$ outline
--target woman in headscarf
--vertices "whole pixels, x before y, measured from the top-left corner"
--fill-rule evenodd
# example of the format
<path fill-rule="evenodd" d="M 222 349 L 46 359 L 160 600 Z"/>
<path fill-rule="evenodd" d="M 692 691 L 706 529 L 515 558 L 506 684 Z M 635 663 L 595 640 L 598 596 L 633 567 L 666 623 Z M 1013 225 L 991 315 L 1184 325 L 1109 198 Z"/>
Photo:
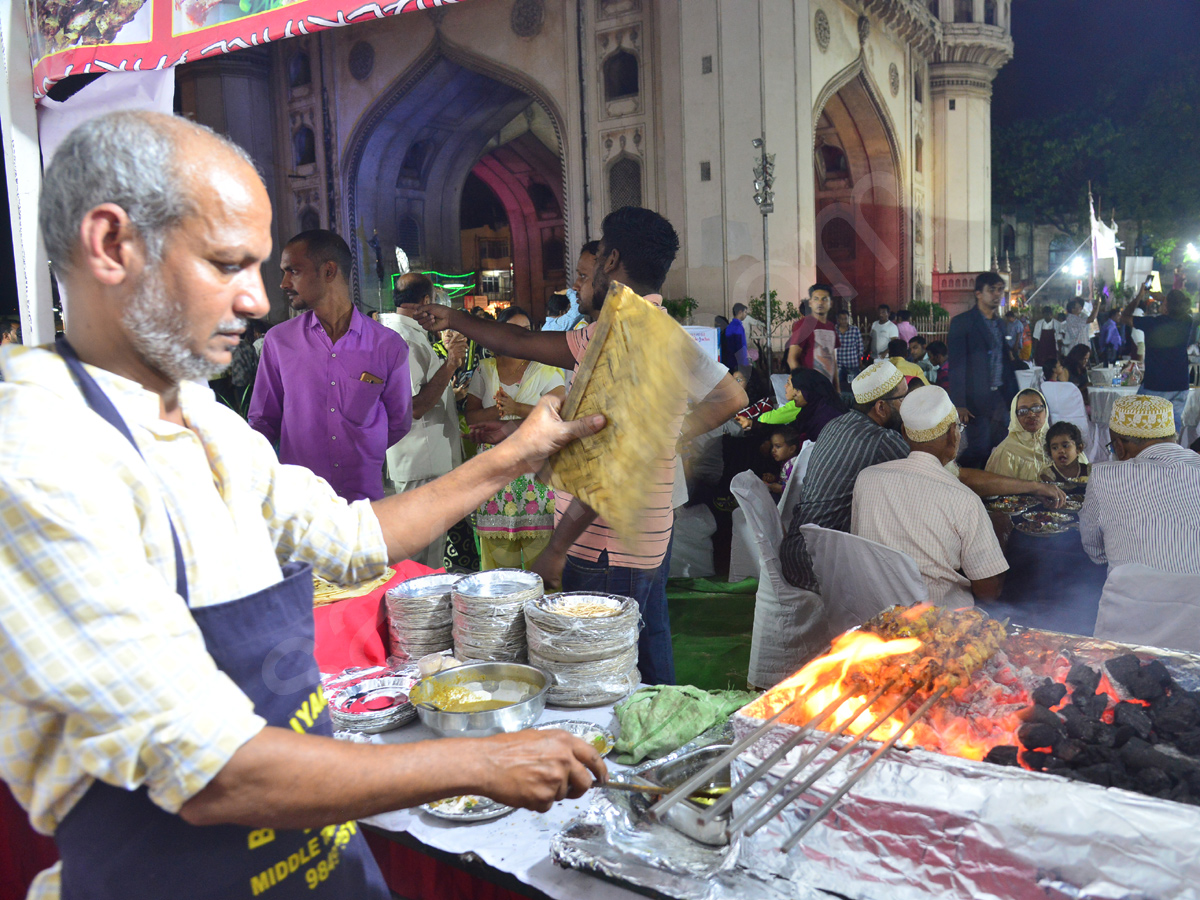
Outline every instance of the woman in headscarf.
<path fill-rule="evenodd" d="M 802 446 L 804 441 L 816 441 L 821 431 L 828 422 L 845 413 L 847 409 L 839 394 L 826 376 L 815 369 L 799 369 L 791 373 L 791 382 L 795 401 L 800 408 L 800 413 L 791 424 L 799 434 Z"/>
<path fill-rule="evenodd" d="M 1014 398 L 1010 406 L 1009 435 L 993 450 L 985 468 L 990 472 L 1027 481 L 1038 481 L 1042 471 L 1051 464 L 1045 448 L 1045 439 L 1049 426 L 1046 400 L 1039 391 L 1031 389 L 1021 390 Z"/>
<path fill-rule="evenodd" d="M 826 424 L 847 411 L 839 395 L 828 378 L 814 369 L 799 368 L 793 370 L 785 387 L 786 403 L 778 409 L 762 413 L 756 420 L 758 424 L 772 426 L 791 425 L 798 433 L 802 445 L 804 441 L 815 441 Z M 751 429 L 755 423 L 745 416 L 738 416 L 738 423 L 745 429 Z"/>

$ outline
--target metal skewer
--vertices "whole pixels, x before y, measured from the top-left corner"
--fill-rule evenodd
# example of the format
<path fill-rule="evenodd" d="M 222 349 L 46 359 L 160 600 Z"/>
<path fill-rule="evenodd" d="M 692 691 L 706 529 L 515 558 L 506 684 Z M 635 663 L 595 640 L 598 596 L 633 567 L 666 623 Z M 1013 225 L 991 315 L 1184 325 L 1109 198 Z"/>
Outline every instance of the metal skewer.
<path fill-rule="evenodd" d="M 715 761 L 686 780 L 648 810 L 650 816 L 659 818 L 674 805 L 710 782 L 713 775 L 771 730 L 784 715 L 795 705 L 808 699 L 821 685 L 816 685 L 784 707 L 748 736 L 735 743 Z"/>
<path fill-rule="evenodd" d="M 746 835 L 753 834 L 818 781 L 859 744 L 866 739 L 914 696 L 920 686 L 914 686 L 907 691 L 889 710 L 881 715 L 865 730 L 840 750 L 802 783 L 793 789 L 774 806 L 746 828 Z M 767 796 L 774 796 L 786 789 L 791 779 L 800 770 L 798 765 L 767 792 Z M 742 816 L 737 824 L 740 825 L 748 817 Z M 736 830 L 731 822 L 731 831 Z"/>
<path fill-rule="evenodd" d="M 836 702 L 836 707 L 828 708 L 814 717 L 744 778 L 739 781 L 720 801 L 707 809 L 700 817 L 702 823 L 707 824 L 730 807 L 738 796 L 747 790 L 816 728 L 822 722 L 830 716 L 848 699 L 852 690 L 841 695 Z M 881 688 L 854 713 L 848 720 L 820 745 L 818 752 L 834 737 L 841 734 L 894 683 L 894 680 Z"/>
<path fill-rule="evenodd" d="M 846 730 L 866 711 L 877 701 L 888 687 L 884 687 L 875 692 L 871 697 L 867 698 L 839 728 L 831 732 L 797 762 L 778 783 L 775 789 L 769 790 L 730 824 L 731 833 L 742 826 L 778 794 L 781 785 L 786 786 L 792 778 L 811 762 L 833 741 L 845 734 Z M 738 784 L 745 784 L 744 790 L 765 776 L 767 770 L 760 766 Z"/>
<path fill-rule="evenodd" d="M 883 754 L 893 747 L 898 740 L 921 718 L 927 713 L 931 706 L 950 690 L 950 685 L 943 685 L 916 710 L 896 733 L 884 744 L 830 797 L 810 816 L 803 826 L 788 838 L 781 846 L 781 852 L 787 853 L 819 822 L 827 815 L 841 798 L 864 776 Z"/>

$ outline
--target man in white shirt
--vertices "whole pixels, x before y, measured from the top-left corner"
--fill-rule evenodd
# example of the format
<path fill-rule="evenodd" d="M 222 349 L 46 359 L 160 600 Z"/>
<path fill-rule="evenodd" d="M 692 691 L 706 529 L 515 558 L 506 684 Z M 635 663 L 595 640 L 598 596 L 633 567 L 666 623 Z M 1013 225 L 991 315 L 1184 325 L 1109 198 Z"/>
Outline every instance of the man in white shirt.
<path fill-rule="evenodd" d="M 871 355 L 876 360 L 888 357 L 888 343 L 899 336 L 898 326 L 890 320 L 890 306 L 883 304 L 878 307 L 878 320 L 871 327 Z"/>
<path fill-rule="evenodd" d="M 858 475 L 853 496 L 851 532 L 912 556 L 929 588 L 930 601 L 936 605 L 954 608 L 974 605 L 974 601 L 998 598 L 1008 566 L 980 497 L 944 467 L 956 458 L 961 432 L 956 408 L 942 387 L 924 387 L 904 399 L 900 409 L 905 435 L 911 449 L 909 457 L 869 467 Z"/>
<path fill-rule="evenodd" d="M 1090 345 L 1090 327 L 1096 319 L 1099 309 L 1099 303 L 1092 302 L 1090 315 L 1085 317 L 1083 313 L 1083 301 L 1077 298 L 1068 303 L 1066 309 L 1066 318 L 1063 324 L 1062 354 L 1067 356 L 1076 345 Z"/>
<path fill-rule="evenodd" d="M 1114 404 L 1109 426 L 1114 461 L 1094 464 L 1091 471 L 1085 502 L 1079 516 L 1082 545 L 1094 562 L 1115 567 L 1132 562 L 1175 574 L 1200 574 L 1200 519 L 1195 512 L 1200 499 L 1200 455 L 1177 444 L 1171 400 L 1150 394 L 1119 397 Z"/>
<path fill-rule="evenodd" d="M 443 361 L 433 349 L 426 331 L 412 319 L 413 311 L 422 304 L 433 301 L 433 284 L 427 275 L 410 272 L 398 279 L 394 291 L 396 313 L 381 316 L 381 323 L 399 333 L 409 347 L 409 368 L 412 385 L 412 428 L 406 436 L 388 449 L 386 455 L 389 478 L 395 493 L 402 493 L 424 485 L 449 472 L 462 462 L 462 443 L 452 384 L 454 374 L 461 364 L 466 348 L 466 339 L 456 334 L 446 340 L 447 358 Z M 425 549 L 410 556 L 413 560 L 435 569 L 442 568 L 446 534 L 432 535 Z"/>

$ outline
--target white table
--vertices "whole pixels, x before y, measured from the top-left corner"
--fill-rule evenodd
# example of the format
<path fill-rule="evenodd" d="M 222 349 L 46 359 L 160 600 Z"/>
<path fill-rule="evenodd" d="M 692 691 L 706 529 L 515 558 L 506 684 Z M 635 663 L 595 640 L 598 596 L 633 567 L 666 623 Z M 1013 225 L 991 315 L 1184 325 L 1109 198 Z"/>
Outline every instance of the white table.
<path fill-rule="evenodd" d="M 1134 395 L 1138 392 L 1138 386 L 1098 386 L 1089 388 L 1088 392 L 1089 398 L 1091 427 L 1086 437 L 1089 460 L 1093 462 L 1109 461 L 1112 457 L 1106 448 L 1110 439 L 1108 428 L 1113 406 L 1118 397 Z"/>
<path fill-rule="evenodd" d="M 466 824 L 456 824 L 435 818 L 418 810 L 402 810 L 380 814 L 363 821 L 367 824 L 390 832 L 406 832 L 427 846 L 453 854 L 472 853 L 488 865 L 505 873 L 557 900 L 634 900 L 643 896 L 581 872 L 557 867 L 550 858 L 549 845 L 551 837 L 589 806 L 590 793 L 581 798 L 559 802 L 545 814 L 519 809 L 494 821 Z M 547 709 L 537 724 L 569 719 L 589 721 L 612 729 L 613 705 L 590 709 Z M 396 744 L 438 739 L 420 721 L 374 737 L 378 743 Z M 626 768 L 613 763 L 606 759 L 610 773 Z"/>

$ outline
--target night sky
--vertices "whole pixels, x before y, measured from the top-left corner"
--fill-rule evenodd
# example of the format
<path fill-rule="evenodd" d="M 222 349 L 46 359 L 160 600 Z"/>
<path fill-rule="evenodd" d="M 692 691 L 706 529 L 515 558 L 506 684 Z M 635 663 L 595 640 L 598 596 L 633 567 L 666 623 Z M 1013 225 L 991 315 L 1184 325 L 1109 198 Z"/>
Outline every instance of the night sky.
<path fill-rule="evenodd" d="M 1014 60 L 1001 70 L 994 83 L 993 128 L 1001 128 L 1016 120 L 1047 117 L 1069 112 L 1074 108 L 1102 108 L 1116 119 L 1122 118 L 1122 110 L 1135 105 L 1165 66 L 1200 66 L 1200 2 L 1196 0 L 1012 0 Z"/>

